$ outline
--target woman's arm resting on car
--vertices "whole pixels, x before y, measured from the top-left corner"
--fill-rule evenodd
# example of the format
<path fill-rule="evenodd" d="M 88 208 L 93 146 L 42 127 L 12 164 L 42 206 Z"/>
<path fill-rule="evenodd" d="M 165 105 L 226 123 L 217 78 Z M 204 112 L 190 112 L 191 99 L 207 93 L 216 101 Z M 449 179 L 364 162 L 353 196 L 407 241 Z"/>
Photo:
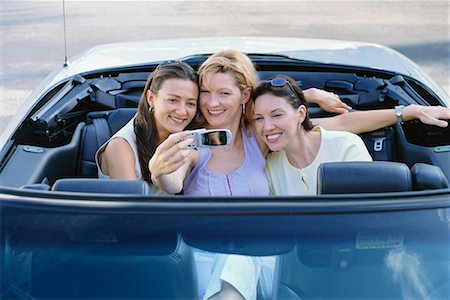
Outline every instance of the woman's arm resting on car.
<path fill-rule="evenodd" d="M 337 94 L 332 93 L 327 91 L 315 88 L 310 88 L 303 91 L 305 99 L 309 103 L 315 103 L 319 105 L 324 111 L 331 113 L 335 113 L 339 114 L 346 113 L 352 108 L 342 101 Z"/>
<path fill-rule="evenodd" d="M 373 131 L 397 123 L 397 117 L 394 109 L 384 109 L 380 110 L 361 111 L 349 113 L 327 118 L 318 118 L 312 119 L 313 124 L 331 130 L 338 130 L 349 131 L 355 133 L 360 133 Z M 415 119 L 419 119 L 422 123 L 442 127 L 447 127 L 450 119 L 450 109 L 442 106 L 424 106 L 413 104 L 402 109 L 402 115 L 403 121 L 409 121 Z"/>

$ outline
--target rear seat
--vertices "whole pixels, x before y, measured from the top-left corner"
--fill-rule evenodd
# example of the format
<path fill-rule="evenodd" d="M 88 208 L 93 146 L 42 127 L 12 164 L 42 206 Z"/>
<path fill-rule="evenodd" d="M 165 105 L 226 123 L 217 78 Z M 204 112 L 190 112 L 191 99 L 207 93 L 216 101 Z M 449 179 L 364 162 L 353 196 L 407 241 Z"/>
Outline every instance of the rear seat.
<path fill-rule="evenodd" d="M 108 139 L 128 122 L 136 113 L 136 108 L 123 108 L 112 111 L 108 111 L 92 112 L 87 115 L 87 124 L 84 128 L 81 139 L 80 162 L 78 174 L 82 177 L 97 177 L 97 169 L 95 159 L 95 154 L 99 147 L 105 143 Z"/>

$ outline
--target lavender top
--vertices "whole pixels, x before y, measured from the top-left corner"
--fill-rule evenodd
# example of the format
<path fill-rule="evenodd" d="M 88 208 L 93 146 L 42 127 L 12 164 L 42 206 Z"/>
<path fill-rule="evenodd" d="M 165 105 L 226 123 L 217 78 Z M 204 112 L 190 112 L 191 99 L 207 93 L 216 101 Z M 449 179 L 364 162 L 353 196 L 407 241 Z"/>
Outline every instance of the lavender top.
<path fill-rule="evenodd" d="M 250 138 L 246 133 L 244 128 L 241 128 L 244 146 L 244 161 L 242 165 L 233 172 L 226 174 L 212 172 L 206 169 L 206 165 L 211 156 L 211 152 L 209 148 L 199 148 L 200 156 L 198 163 L 184 181 L 184 195 L 209 196 L 266 196 L 269 194 L 268 181 L 265 171 L 265 159 L 262 154 L 256 139 L 252 131 Z"/>

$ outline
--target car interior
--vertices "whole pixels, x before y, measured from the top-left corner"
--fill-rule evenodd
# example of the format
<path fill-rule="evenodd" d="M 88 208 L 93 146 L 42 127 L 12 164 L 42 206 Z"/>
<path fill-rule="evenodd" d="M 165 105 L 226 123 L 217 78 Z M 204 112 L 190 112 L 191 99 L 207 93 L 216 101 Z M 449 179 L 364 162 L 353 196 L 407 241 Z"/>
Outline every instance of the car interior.
<path fill-rule="evenodd" d="M 344 230 L 344 242 L 328 234 L 329 241 L 315 240 L 310 228 L 306 228 L 303 236 L 297 232 L 291 236 L 288 230 L 281 236 L 277 228 L 300 228 L 302 223 L 292 217 L 274 221 L 273 217 L 254 219 L 238 218 L 231 224 L 217 216 L 212 220 L 181 218 L 171 222 L 182 227 L 176 229 L 154 224 L 165 215 L 148 218 L 137 215 L 133 221 L 120 216 L 117 224 L 104 223 L 101 216 L 80 211 L 67 215 L 63 220 L 49 212 L 44 213 L 25 228 L 14 227 L 29 214 L 20 212 L 20 208 L 8 208 L 15 217 L 4 219 L 2 225 L 12 229 L 1 239 L 7 250 L 1 255 L 9 275 L 1 282 L 5 287 L 0 296 L 13 299 L 75 299 L 86 298 L 103 299 L 124 298 L 197 299 L 196 278 L 192 247 L 214 252 L 235 253 L 243 255 L 280 255 L 275 272 L 274 299 L 317 299 L 323 297 L 344 296 L 349 283 L 359 282 L 361 290 L 355 294 L 355 299 L 364 298 L 367 285 L 382 277 L 384 271 L 370 262 L 390 255 L 393 246 L 379 246 L 381 239 L 395 245 L 409 237 L 413 246 L 415 237 L 427 235 L 429 228 L 401 238 L 378 236 L 364 239 Z M 18 129 L 0 163 L 0 185 L 43 194 L 58 194 L 61 199 L 68 193 L 84 193 L 149 196 L 148 184 L 138 181 L 97 179 L 96 150 L 135 115 L 140 95 L 148 76 L 157 64 L 145 66 L 101 71 L 78 75 L 54 87 L 42 100 Z M 375 162 L 333 163 L 322 164 L 318 173 L 318 196 L 346 194 L 410 192 L 449 188 L 450 172 L 450 127 L 444 129 L 426 125 L 414 120 L 361 135 Z M 335 92 L 355 110 L 379 109 L 414 103 L 425 105 L 441 105 L 432 92 L 411 78 L 387 72 L 361 68 L 307 63 L 250 55 L 256 64 L 261 80 L 281 73 L 295 78 L 301 88 L 315 87 Z M 441 261 L 446 248 L 434 243 L 433 257 L 427 273 L 436 274 L 431 280 L 434 286 L 441 286 L 443 296 L 449 284 L 448 271 Z M 400 297 L 385 290 L 391 283 L 384 279 L 376 282 L 373 298 Z M 424 217 L 413 213 L 386 228 L 411 225 Z M 312 117 L 330 116 L 316 105 L 310 105 L 309 112 Z M 374 229 L 350 214 L 345 217 L 361 224 L 363 234 Z M 185 60 L 196 68 L 201 63 L 205 55 Z M 135 235 L 130 234 L 134 225 L 148 229 Z M 87 232 L 80 224 L 88 224 L 87 228 L 98 228 L 98 232 Z M 310 248 L 299 241 L 301 237 L 314 243 Z M 336 282 L 327 289 L 319 285 L 325 281 Z M 363 273 L 369 270 L 372 275 L 368 283 Z M 56 221 L 64 225 L 61 229 L 53 227 Z M 357 247 L 367 248 L 364 257 Z M 437 222 L 437 226 L 448 226 L 448 222 Z M 260 232 L 261 224 L 272 224 Z M 37 242 L 42 249 L 37 251 L 33 248 Z M 346 272 L 350 268 L 362 271 Z M 343 222 L 335 221 L 337 228 Z M 269 235 L 270 245 L 265 245 Z M 382 227 L 384 220 L 377 220 Z M 324 228 L 312 228 L 318 232 Z"/>
<path fill-rule="evenodd" d="M 51 191 L 56 181 L 65 178 L 77 178 L 81 180 L 98 177 L 94 156 L 97 149 L 134 116 L 141 93 L 147 78 L 156 65 L 146 67 L 112 70 L 97 73 L 78 75 L 69 80 L 58 85 L 46 95 L 15 134 L 8 153 L 4 153 L 0 166 L 0 182 L 1 186 L 31 188 Z M 291 62 L 279 61 L 277 65 L 253 56 L 261 79 L 266 79 L 281 73 L 293 77 L 301 88 L 315 87 L 338 93 L 341 98 L 355 110 L 379 109 L 414 103 L 425 105 L 436 105 L 440 104 L 432 92 L 410 78 L 381 71 L 325 65 L 299 65 Z M 425 125 L 416 120 L 361 134 L 361 136 L 375 161 L 398 162 L 406 164 L 410 169 L 417 163 L 427 164 L 440 168 L 448 181 L 450 177 L 450 129 Z M 310 105 L 309 110 L 311 117 L 330 116 L 315 105 Z M 191 64 L 196 68 L 200 62 L 201 56 L 193 59 Z M 31 172 L 24 173 L 25 168 Z"/>

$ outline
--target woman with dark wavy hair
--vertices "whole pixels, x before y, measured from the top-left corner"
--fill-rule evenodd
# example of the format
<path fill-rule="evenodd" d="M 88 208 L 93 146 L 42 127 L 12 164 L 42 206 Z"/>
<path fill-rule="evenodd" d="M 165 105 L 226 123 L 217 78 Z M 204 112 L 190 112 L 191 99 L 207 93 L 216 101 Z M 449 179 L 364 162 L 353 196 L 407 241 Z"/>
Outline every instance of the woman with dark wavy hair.
<path fill-rule="evenodd" d="M 162 192 L 151 182 L 152 175 L 150 169 L 151 164 L 153 172 L 158 172 L 157 177 L 163 174 L 168 174 L 185 164 L 188 153 L 187 147 L 191 139 L 185 139 L 188 135 L 187 131 L 182 132 L 192 121 L 197 113 L 197 107 L 199 90 L 198 85 L 198 78 L 195 70 L 184 62 L 168 62 L 160 65 L 152 72 L 147 81 L 139 102 L 137 114 L 132 119 L 98 150 L 96 156 L 99 174 L 99 178 L 131 179 L 141 179 L 149 183 L 153 194 Z M 170 168 L 156 159 L 160 155 L 164 156 L 163 161 L 170 160 Z M 159 146 L 168 151 L 157 151 Z M 168 137 L 174 133 L 179 133 L 170 138 Z M 186 140 L 177 144 L 180 139 Z"/>
<path fill-rule="evenodd" d="M 302 90 L 298 86 L 293 78 L 283 75 L 278 75 L 272 79 L 262 81 L 253 91 L 255 130 L 259 136 L 272 152 L 266 157 L 266 172 L 268 176 L 270 185 L 269 189 L 272 195 L 316 195 L 317 171 L 321 163 L 345 161 L 371 161 L 372 158 L 361 138 L 355 134 L 343 131 L 329 131 L 319 126 L 314 126 L 309 117 L 307 106 Z"/>

